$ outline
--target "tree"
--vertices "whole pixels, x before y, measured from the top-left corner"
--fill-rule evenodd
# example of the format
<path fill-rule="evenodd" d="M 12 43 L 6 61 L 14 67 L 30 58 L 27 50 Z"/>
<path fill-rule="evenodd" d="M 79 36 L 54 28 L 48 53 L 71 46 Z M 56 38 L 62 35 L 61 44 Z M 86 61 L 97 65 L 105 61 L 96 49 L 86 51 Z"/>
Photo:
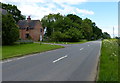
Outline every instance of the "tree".
<path fill-rule="evenodd" d="M 72 22 L 76 23 L 80 25 L 82 24 L 82 18 L 81 18 L 78 16 L 73 14 L 69 14 L 66 16 L 72 20 Z"/>
<path fill-rule="evenodd" d="M 103 35 L 103 39 L 110 39 L 112 37 L 106 32 L 104 32 Z"/>
<path fill-rule="evenodd" d="M 117 37 L 116 35 L 115 39 L 120 39 L 120 37 Z"/>
<path fill-rule="evenodd" d="M 71 20 L 67 17 L 61 17 L 63 18 L 58 20 L 54 23 L 54 27 L 55 31 L 59 31 L 63 33 L 65 33 L 69 28 L 70 30 L 70 26 L 71 28 L 73 24 Z"/>
<path fill-rule="evenodd" d="M 2 9 L 5 9 L 8 13 L 12 14 L 12 16 L 15 20 L 17 23 L 20 19 L 21 20 L 25 19 L 25 16 L 22 15 L 21 12 L 17 7 L 18 6 L 7 4 L 2 3 Z"/>
<path fill-rule="evenodd" d="M 44 28 L 47 27 L 46 32 L 46 34 L 49 38 L 52 34 L 56 29 L 54 29 L 58 27 L 55 27 L 55 22 L 58 21 L 58 20 L 63 18 L 63 16 L 58 13 L 59 14 L 50 14 L 43 17 L 41 21 L 42 23 L 42 25 Z"/>
<path fill-rule="evenodd" d="M 65 17 L 71 18 L 70 19 L 72 22 L 72 27 L 76 28 L 82 32 L 80 33 L 83 33 L 81 25 L 82 23 L 82 18 L 81 18 L 78 16 L 73 14 L 69 14 Z"/>
<path fill-rule="evenodd" d="M 15 21 L 12 16 L 13 15 L 8 14 L 6 15 L 2 15 L 2 44 L 5 45 L 9 45 L 13 44 L 17 39 L 18 41 L 19 35 L 19 30 L 16 24 L 15 25 Z"/>

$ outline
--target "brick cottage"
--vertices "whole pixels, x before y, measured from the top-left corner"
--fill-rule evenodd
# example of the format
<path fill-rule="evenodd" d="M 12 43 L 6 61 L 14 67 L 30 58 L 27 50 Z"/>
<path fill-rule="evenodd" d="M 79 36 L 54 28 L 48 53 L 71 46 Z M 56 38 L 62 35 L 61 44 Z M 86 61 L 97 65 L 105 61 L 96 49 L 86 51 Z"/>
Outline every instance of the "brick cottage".
<path fill-rule="evenodd" d="M 26 40 L 27 39 L 31 39 L 35 41 L 39 41 L 42 37 L 43 39 L 44 31 L 44 30 L 41 24 L 40 20 L 31 20 L 30 16 L 28 16 L 27 20 L 20 20 L 18 23 L 19 30 L 20 34 L 20 38 Z"/>

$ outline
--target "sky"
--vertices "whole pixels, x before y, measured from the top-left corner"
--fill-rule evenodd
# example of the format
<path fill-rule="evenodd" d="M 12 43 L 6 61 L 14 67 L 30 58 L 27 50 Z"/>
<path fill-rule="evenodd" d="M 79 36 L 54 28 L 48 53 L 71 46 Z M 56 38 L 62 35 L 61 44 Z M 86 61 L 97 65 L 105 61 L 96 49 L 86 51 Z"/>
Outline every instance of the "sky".
<path fill-rule="evenodd" d="M 118 36 L 118 2 L 119 0 L 89 0 L 0 0 L 0 2 L 7 3 L 14 5 L 16 5 L 23 15 L 27 16 L 26 17 L 30 15 L 32 20 L 40 20 L 46 15 L 50 14 L 51 13 L 55 13 L 53 14 L 59 13 L 63 15 L 71 14 L 75 14 L 82 18 L 83 19 L 88 18 L 95 22 L 98 27 L 104 32 L 108 32 L 111 36 L 112 38 L 113 36 L 113 26 L 114 28 L 114 36 Z"/>

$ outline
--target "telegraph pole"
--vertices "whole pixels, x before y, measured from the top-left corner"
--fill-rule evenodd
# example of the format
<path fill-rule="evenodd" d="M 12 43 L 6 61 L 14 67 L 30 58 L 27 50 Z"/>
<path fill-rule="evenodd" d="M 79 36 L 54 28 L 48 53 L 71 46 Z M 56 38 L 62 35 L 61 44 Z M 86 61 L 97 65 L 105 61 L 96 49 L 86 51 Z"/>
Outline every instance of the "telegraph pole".
<path fill-rule="evenodd" d="M 114 37 L 114 26 L 113 28 L 113 39 Z"/>

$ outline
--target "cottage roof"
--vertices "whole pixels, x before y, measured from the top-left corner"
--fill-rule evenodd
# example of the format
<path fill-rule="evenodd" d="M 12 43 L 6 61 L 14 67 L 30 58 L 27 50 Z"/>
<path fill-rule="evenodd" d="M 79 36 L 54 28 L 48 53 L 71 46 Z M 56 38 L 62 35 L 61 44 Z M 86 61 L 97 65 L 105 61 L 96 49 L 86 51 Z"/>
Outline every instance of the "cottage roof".
<path fill-rule="evenodd" d="M 29 29 L 33 29 L 37 22 L 41 22 L 38 20 L 29 20 L 31 21 L 25 20 L 20 20 L 18 23 L 19 28 L 22 29 L 26 29 L 28 26 Z"/>
<path fill-rule="evenodd" d="M 0 13 L 1 11 L 3 15 L 6 15 L 8 12 L 4 9 L 0 8 Z"/>

